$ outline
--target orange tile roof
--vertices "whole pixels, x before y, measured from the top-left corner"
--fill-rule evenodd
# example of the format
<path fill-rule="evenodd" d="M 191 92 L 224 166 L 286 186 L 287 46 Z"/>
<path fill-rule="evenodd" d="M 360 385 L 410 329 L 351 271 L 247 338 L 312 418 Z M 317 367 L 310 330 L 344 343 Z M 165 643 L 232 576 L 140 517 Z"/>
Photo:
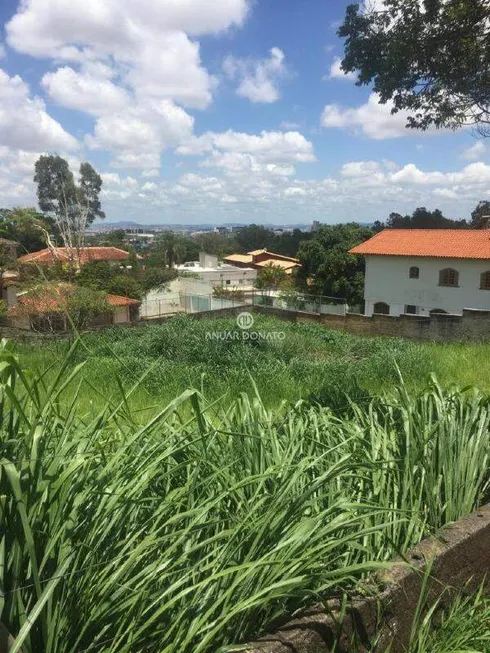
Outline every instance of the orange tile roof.
<path fill-rule="evenodd" d="M 299 264 L 292 261 L 288 261 L 280 259 L 269 259 L 255 264 L 259 267 L 263 267 L 272 266 L 280 267 L 286 270 L 299 266 Z"/>
<path fill-rule="evenodd" d="M 247 263 L 251 263 L 252 261 L 252 256 L 250 255 L 232 254 L 223 258 L 224 261 Z"/>
<path fill-rule="evenodd" d="M 41 286 L 38 291 L 31 295 L 28 290 L 25 293 L 19 294 L 17 298 L 18 304 L 10 307 L 7 312 L 8 316 L 13 316 L 21 314 L 32 314 L 64 311 L 66 307 L 67 296 L 74 291 L 76 286 L 70 283 L 59 283 L 48 286 Z M 109 304 L 114 307 L 121 307 L 141 304 L 142 303 L 138 300 L 123 296 L 107 294 L 106 298 Z"/>
<path fill-rule="evenodd" d="M 253 258 L 262 254 L 268 254 L 269 258 L 268 261 L 283 261 L 292 262 L 297 265 L 300 265 L 300 261 L 296 258 L 269 252 L 265 249 L 260 249 L 258 250 L 254 250 L 245 254 L 232 254 L 224 257 L 223 261 L 246 263 L 254 263 Z"/>
<path fill-rule="evenodd" d="M 351 249 L 349 253 L 353 254 L 391 256 L 400 256 L 469 259 L 490 259 L 490 230 L 450 229 L 386 229 L 359 245 Z"/>
<path fill-rule="evenodd" d="M 140 305 L 141 301 L 125 296 L 121 296 L 108 294 L 107 296 L 107 300 L 109 304 L 115 307 L 129 306 L 134 305 Z"/>
<path fill-rule="evenodd" d="M 115 262 L 122 261 L 128 258 L 129 254 L 127 251 L 114 247 L 87 247 L 82 249 L 81 254 L 81 263 L 85 264 L 92 261 L 104 261 Z M 58 260 L 65 264 L 69 261 L 66 248 L 62 247 L 56 247 L 53 252 L 48 248 L 21 256 L 17 259 L 18 263 L 27 264 L 51 265 Z"/>

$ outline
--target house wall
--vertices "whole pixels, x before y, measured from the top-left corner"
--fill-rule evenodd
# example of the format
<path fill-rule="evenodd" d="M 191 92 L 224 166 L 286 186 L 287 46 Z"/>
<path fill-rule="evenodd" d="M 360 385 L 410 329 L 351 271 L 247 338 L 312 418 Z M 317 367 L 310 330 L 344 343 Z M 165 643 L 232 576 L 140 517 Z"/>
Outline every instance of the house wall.
<path fill-rule="evenodd" d="M 406 305 L 417 305 L 417 315 L 428 316 L 431 309 L 440 309 L 452 314 L 461 314 L 464 308 L 473 309 L 490 310 L 490 290 L 480 290 L 480 274 L 490 270 L 490 261 L 476 260 L 383 256 L 366 256 L 365 297 L 365 315 L 373 315 L 375 302 L 386 302 L 390 307 L 390 315 L 397 316 L 404 313 Z M 459 287 L 439 287 L 439 271 L 445 268 L 455 268 L 459 273 Z M 412 265 L 420 268 L 419 279 L 409 279 L 409 269 Z"/>
<path fill-rule="evenodd" d="M 125 323 L 130 321 L 129 307 L 126 306 L 122 307 L 117 307 L 113 314 L 113 323 L 118 324 Z"/>
<path fill-rule="evenodd" d="M 257 277 L 257 271 L 253 269 L 239 269 L 234 266 L 226 267 L 215 269 L 199 271 L 198 273 L 201 279 L 209 283 L 213 286 L 235 287 L 244 286 L 253 286 L 254 283 Z"/>

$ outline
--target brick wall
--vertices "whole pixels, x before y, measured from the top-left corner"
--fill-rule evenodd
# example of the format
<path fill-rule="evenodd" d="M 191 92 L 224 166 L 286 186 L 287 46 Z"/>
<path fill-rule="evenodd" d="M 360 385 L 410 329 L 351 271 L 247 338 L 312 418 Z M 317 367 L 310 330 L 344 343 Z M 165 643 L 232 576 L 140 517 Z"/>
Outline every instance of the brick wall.
<path fill-rule="evenodd" d="M 360 335 L 377 336 L 395 336 L 409 339 L 442 342 L 467 340 L 472 341 L 481 341 L 490 340 L 490 311 L 475 310 L 465 309 L 461 315 L 438 314 L 428 317 L 413 315 L 390 316 L 386 315 L 374 315 L 370 317 L 359 314 L 334 315 L 296 312 L 255 306 L 254 311 L 290 321 L 314 321 L 322 324 L 331 329 L 341 330 Z"/>

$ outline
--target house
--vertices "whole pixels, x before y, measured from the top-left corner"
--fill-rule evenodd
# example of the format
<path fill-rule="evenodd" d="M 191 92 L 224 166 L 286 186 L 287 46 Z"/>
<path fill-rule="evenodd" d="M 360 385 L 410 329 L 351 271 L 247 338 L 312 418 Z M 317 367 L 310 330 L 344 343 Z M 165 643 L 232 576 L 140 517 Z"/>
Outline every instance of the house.
<path fill-rule="evenodd" d="M 18 294 L 14 305 L 10 306 L 7 311 L 7 318 L 11 326 L 21 329 L 41 331 L 65 331 L 69 325 L 70 299 L 80 287 L 70 283 L 56 283 L 54 284 L 44 284 Z M 85 326 L 94 326 L 129 323 L 138 319 L 138 312 L 141 301 L 132 298 L 104 293 L 98 294 L 106 301 L 111 310 L 92 315 Z"/>
<path fill-rule="evenodd" d="M 228 264 L 242 268 L 252 268 L 259 271 L 265 267 L 272 264 L 279 267 L 283 268 L 287 274 L 292 274 L 293 270 L 297 269 L 302 266 L 298 259 L 270 252 L 266 249 L 259 249 L 243 254 L 234 254 L 224 257 L 223 261 Z"/>
<path fill-rule="evenodd" d="M 201 252 L 199 256 L 199 261 L 191 261 L 175 267 L 180 273 L 185 272 L 194 273 L 199 280 L 206 282 L 212 287 L 221 286 L 227 288 L 238 288 L 243 290 L 252 289 L 257 277 L 257 270 L 252 267 L 244 266 L 238 267 L 231 264 L 220 264 L 217 257 Z"/>
<path fill-rule="evenodd" d="M 110 263 L 121 263 L 129 258 L 129 254 L 127 251 L 114 247 L 85 247 L 80 250 L 80 261 L 81 265 L 91 262 L 102 261 L 106 261 Z M 22 256 L 17 259 L 18 264 L 48 265 L 52 265 L 58 262 L 65 264 L 69 264 L 69 256 L 67 248 L 63 247 L 55 247 L 53 248 L 47 248 L 36 252 L 32 252 Z"/>
<path fill-rule="evenodd" d="M 462 314 L 463 309 L 490 310 L 490 230 L 418 229 L 388 229 L 377 234 L 367 241 L 351 249 L 349 253 L 366 257 L 366 268 L 364 294 L 366 315 L 377 313 L 397 316 L 401 314 L 429 315 L 436 313 Z"/>

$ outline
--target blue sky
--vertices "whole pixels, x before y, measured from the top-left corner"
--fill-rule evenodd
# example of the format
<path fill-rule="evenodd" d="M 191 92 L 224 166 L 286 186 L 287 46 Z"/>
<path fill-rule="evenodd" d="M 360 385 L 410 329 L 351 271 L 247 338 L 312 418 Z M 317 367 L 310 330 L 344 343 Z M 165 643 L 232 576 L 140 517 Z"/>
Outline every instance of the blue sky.
<path fill-rule="evenodd" d="M 109 219 L 159 223 L 250 222 L 285 224 L 385 219 L 391 211 L 412 212 L 417 206 L 438 207 L 453 218 L 467 217 L 478 201 L 490 198 L 490 144 L 476 140 L 470 131 L 421 133 L 405 129 L 405 115 L 390 116 L 390 106 L 380 105 L 371 89 L 356 87 L 353 79 L 342 74 L 338 64 L 343 45 L 336 33 L 348 3 L 343 0 L 148 0 L 29 0 L 3 0 L 0 13 L 0 205 L 28 205 L 36 202 L 31 172 L 36 159 L 42 152 L 57 152 L 66 157 L 75 170 L 83 160 L 89 160 L 104 177 L 103 205 Z"/>

